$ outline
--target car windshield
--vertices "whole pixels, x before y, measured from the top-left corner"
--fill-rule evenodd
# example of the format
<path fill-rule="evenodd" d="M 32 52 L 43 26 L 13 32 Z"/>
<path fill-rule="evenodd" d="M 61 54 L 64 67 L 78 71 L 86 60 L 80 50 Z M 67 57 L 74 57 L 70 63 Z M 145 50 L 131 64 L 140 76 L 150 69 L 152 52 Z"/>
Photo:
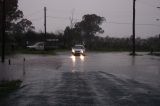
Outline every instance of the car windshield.
<path fill-rule="evenodd" d="M 83 49 L 85 47 L 81 46 L 74 46 L 75 49 Z"/>

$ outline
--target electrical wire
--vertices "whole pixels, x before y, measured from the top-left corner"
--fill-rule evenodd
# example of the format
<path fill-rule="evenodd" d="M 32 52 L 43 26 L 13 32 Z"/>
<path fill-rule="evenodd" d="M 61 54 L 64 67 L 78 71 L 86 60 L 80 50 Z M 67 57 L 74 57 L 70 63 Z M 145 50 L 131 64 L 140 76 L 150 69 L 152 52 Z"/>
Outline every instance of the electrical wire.
<path fill-rule="evenodd" d="M 57 20 L 55 19 L 60 20 L 69 20 L 69 17 L 60 17 L 50 16 L 50 15 L 46 17 L 52 19 Z M 120 24 L 125 25 L 130 25 L 133 23 L 119 22 L 107 22 L 107 24 L 113 24 L 122 25 Z M 137 24 L 135 25 L 144 26 L 153 26 L 160 27 L 160 25 L 154 24 Z M 29 19 L 33 21 L 38 21 L 44 19 L 43 17 L 38 17 L 40 18 L 34 18 L 32 19 L 33 18 Z M 30 17 L 39 13 L 40 13 L 40 10 L 42 13 L 42 10 L 43 9 L 39 10 L 35 12 L 34 12 L 29 15 Z M 78 19 L 74 18 L 75 22 L 76 21 L 82 20 L 80 19 L 76 18 Z M 148 4 L 146 5 L 153 7 L 151 5 L 147 5 L 149 4 L 145 2 L 145 4 Z M 138 0 L 142 3 L 144 3 L 140 1 L 142 0 Z M 155 8 L 155 7 L 154 6 L 154 8 Z"/>
<path fill-rule="evenodd" d="M 27 14 L 27 16 L 31 17 L 40 13 L 42 13 L 43 10 L 41 9 L 31 13 L 33 13 Z M 26 15 L 26 14 L 25 14 Z"/>
<path fill-rule="evenodd" d="M 153 5 L 147 2 L 146 1 L 146 0 L 145 1 L 143 0 L 144 1 L 141 0 L 136 1 L 143 5 L 145 5 L 149 7 L 151 7 L 155 9 L 159 6 L 157 6 Z"/>
<path fill-rule="evenodd" d="M 109 22 L 107 22 L 107 24 L 111 24 L 122 25 L 132 25 L 132 23 L 121 22 L 117 22 L 113 21 L 115 22 L 111 21 Z M 47 18 L 50 18 L 56 20 L 69 20 L 69 18 L 65 17 L 59 17 L 47 16 Z M 156 24 L 138 24 L 138 23 L 135 25 L 142 26 L 151 26 L 160 27 L 160 25 Z M 37 18 L 31 19 L 33 21 L 37 21 L 45 19 L 42 17 Z M 81 20 L 79 19 L 77 19 L 77 20 Z M 75 19 L 75 20 L 76 20 L 76 19 Z"/>
<path fill-rule="evenodd" d="M 65 17 L 59 17 L 51 16 L 47 16 L 48 18 L 57 19 L 65 20 L 69 20 L 69 18 Z"/>
<path fill-rule="evenodd" d="M 43 20 L 45 18 L 42 17 L 38 17 L 40 18 L 30 18 L 30 20 L 35 21 Z"/>
<path fill-rule="evenodd" d="M 116 22 L 106 22 L 109 24 L 120 24 L 127 25 L 131 25 L 133 23 L 128 23 Z M 160 25 L 154 24 L 136 24 L 134 25 L 145 26 L 153 26 L 160 27 Z"/>

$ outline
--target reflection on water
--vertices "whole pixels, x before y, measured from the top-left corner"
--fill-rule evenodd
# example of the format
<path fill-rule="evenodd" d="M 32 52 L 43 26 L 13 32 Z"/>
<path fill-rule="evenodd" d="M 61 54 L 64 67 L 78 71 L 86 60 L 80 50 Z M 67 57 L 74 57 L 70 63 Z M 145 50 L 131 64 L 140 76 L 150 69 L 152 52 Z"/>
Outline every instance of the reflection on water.
<path fill-rule="evenodd" d="M 73 67 L 72 71 L 74 74 L 75 70 L 75 66 L 76 58 L 73 54 L 71 57 L 72 61 L 72 69 Z"/>
<path fill-rule="evenodd" d="M 81 61 L 84 61 L 84 57 L 85 56 L 81 55 L 80 56 Z"/>
<path fill-rule="evenodd" d="M 70 58 L 72 59 L 72 72 L 78 71 L 82 71 L 83 73 L 84 69 L 84 61 L 85 59 L 83 55 L 77 56 L 72 55 Z"/>
<path fill-rule="evenodd" d="M 129 59 L 131 59 L 131 64 L 129 72 L 130 70 L 130 76 L 132 80 L 135 80 L 136 78 L 136 65 L 135 67 L 136 63 L 135 60 L 136 62 L 136 58 L 137 57 L 133 56 Z"/>
<path fill-rule="evenodd" d="M 71 57 L 73 63 L 75 63 L 76 59 L 76 58 L 73 54 Z"/>
<path fill-rule="evenodd" d="M 135 66 L 135 58 L 137 57 L 133 56 L 132 55 L 131 62 L 132 62 L 131 65 L 134 66 Z"/>
<path fill-rule="evenodd" d="M 84 63 L 85 57 L 82 55 L 80 55 L 81 63 L 81 71 L 84 72 Z"/>
<path fill-rule="evenodd" d="M 75 63 L 76 62 L 76 56 L 73 55 L 69 58 L 71 58 L 73 63 Z M 78 58 L 79 57 L 82 62 L 84 62 L 84 58 L 85 59 L 83 55 L 81 55 L 77 57 Z"/>

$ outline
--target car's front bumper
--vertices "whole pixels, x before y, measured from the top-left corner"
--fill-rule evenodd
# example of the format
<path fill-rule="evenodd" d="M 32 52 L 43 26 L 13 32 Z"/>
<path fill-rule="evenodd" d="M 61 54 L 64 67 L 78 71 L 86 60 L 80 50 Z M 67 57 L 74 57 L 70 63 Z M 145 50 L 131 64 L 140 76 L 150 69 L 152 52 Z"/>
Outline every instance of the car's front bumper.
<path fill-rule="evenodd" d="M 84 55 L 84 52 L 76 51 L 77 52 L 72 52 L 73 55 Z"/>

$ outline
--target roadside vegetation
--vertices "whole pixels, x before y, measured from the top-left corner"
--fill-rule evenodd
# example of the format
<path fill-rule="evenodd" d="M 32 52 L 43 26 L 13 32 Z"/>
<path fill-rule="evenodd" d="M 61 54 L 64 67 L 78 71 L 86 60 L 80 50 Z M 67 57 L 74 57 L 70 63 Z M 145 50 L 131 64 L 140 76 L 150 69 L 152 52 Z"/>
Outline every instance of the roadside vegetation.
<path fill-rule="evenodd" d="M 16 90 L 20 88 L 21 86 L 22 81 L 20 80 L 14 80 L 10 81 L 0 81 L 0 98 Z"/>
<path fill-rule="evenodd" d="M 147 54 L 149 55 L 156 56 L 160 56 L 160 52 L 154 52 L 152 53 Z"/>
<path fill-rule="evenodd" d="M 86 48 L 87 50 L 92 51 L 132 51 L 132 36 L 130 35 L 127 37 L 118 38 L 107 35 L 103 37 L 98 36 L 103 33 L 104 33 L 104 31 L 101 27 L 101 25 L 107 20 L 103 17 L 99 16 L 95 14 L 85 14 L 82 18 L 82 20 L 65 28 L 64 31 L 58 31 L 54 33 L 47 33 L 45 38 L 44 33 L 45 32 L 37 32 L 35 31 L 35 27 L 33 26 L 31 21 L 25 18 L 22 11 L 18 9 L 18 0 L 6 0 L 6 5 L 9 5 L 9 8 L 6 9 L 6 36 L 5 34 L 6 40 L 6 54 L 22 53 L 33 54 L 52 54 L 54 50 L 52 51 L 31 51 L 25 48 L 29 45 L 32 45 L 37 42 L 43 42 L 47 39 L 58 39 L 58 42 L 56 42 L 56 46 L 57 46 L 59 50 L 70 50 L 73 45 L 78 44 L 83 44 Z M 160 35 L 156 35 L 148 38 L 143 38 L 137 37 L 136 40 L 136 51 L 144 51 L 151 52 L 149 51 L 156 52 L 160 52 Z M 0 36 L 0 56 L 1 54 L 1 50 L 2 36 Z M 0 8 L 0 19 L 1 21 L 2 12 L 2 8 Z M 2 32 L 1 29 L 2 25 L 0 20 L 0 32 Z M 2 6 L 2 4 L 0 1 L 0 6 Z"/>
<path fill-rule="evenodd" d="M 49 55 L 56 55 L 56 54 L 55 50 L 34 50 L 22 49 L 24 50 L 20 49 L 22 50 L 17 51 L 17 53 L 28 54 L 36 54 Z"/>
<path fill-rule="evenodd" d="M 29 42 L 28 45 L 33 45 L 34 43 L 43 41 L 43 35 L 42 33 L 34 32 L 27 32 L 26 34 L 22 34 L 20 40 L 15 40 L 16 45 L 15 43 L 14 47 L 10 44 L 6 45 L 6 52 L 8 55 L 11 54 L 17 53 L 36 54 L 55 54 L 56 51 L 61 51 L 70 50 L 73 45 L 76 44 L 77 44 L 78 40 L 74 40 L 77 38 L 75 38 L 74 37 L 65 33 L 64 34 L 59 32 L 59 33 L 56 34 L 52 33 L 47 33 L 48 38 L 53 39 L 59 39 L 59 41 L 57 43 L 58 49 L 49 51 L 38 51 L 30 50 L 26 49 L 27 44 L 24 42 L 27 41 Z M 88 47 L 86 43 L 85 46 L 87 50 L 88 51 L 98 51 L 103 52 L 116 51 L 120 52 L 125 51 L 131 51 L 132 49 L 132 41 L 131 37 L 125 38 L 118 38 L 107 36 L 105 37 L 93 36 L 91 41 L 88 41 Z M 136 38 L 136 51 L 143 52 L 151 52 L 155 53 L 156 52 L 160 52 L 160 37 L 159 35 L 155 35 L 157 36 L 146 38 Z M 72 40 L 70 41 L 66 41 L 65 39 L 66 35 L 68 38 L 72 38 Z M 76 34 L 72 34 L 75 36 L 76 37 Z M 26 38 L 28 40 L 25 40 Z M 23 39 L 24 37 L 25 39 Z M 156 54 L 157 56 L 157 53 Z"/>

